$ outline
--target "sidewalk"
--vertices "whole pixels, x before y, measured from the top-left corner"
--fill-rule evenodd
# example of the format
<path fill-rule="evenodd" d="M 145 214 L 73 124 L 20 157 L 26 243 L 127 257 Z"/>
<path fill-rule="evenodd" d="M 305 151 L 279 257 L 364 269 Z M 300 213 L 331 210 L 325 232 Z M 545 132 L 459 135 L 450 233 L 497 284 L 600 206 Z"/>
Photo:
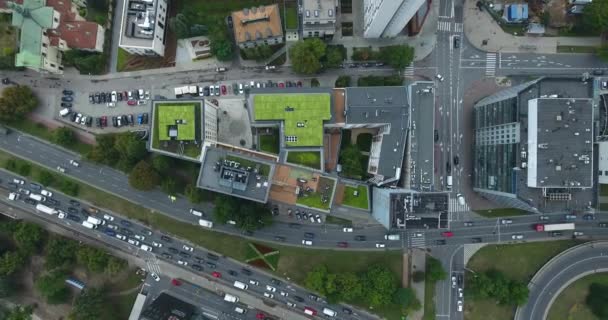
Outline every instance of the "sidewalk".
<path fill-rule="evenodd" d="M 464 33 L 471 44 L 479 50 L 490 52 L 527 53 L 525 52 L 548 54 L 557 53 L 557 46 L 597 46 L 601 45 L 601 39 L 598 37 L 547 37 L 515 36 L 505 33 L 494 19 L 485 10 L 481 11 L 477 8 L 475 0 L 466 0 L 464 8 Z M 483 45 L 483 40 L 487 40 L 487 44 Z"/>
<path fill-rule="evenodd" d="M 409 318 L 412 319 L 422 319 L 424 315 L 425 293 L 425 281 L 418 282 L 410 281 L 410 286 L 415 292 L 417 297 L 421 304 L 422 308 L 419 310 L 411 314 Z M 426 268 L 426 255 L 425 251 L 415 248 L 411 250 L 411 274 L 417 271 L 425 272 Z"/>

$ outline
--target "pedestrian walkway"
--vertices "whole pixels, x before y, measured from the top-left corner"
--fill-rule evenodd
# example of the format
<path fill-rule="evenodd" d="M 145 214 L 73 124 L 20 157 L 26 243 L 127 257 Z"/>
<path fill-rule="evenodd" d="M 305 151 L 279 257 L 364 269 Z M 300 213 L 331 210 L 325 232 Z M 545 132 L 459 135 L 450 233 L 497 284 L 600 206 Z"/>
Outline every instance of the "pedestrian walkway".
<path fill-rule="evenodd" d="M 454 28 L 454 32 L 461 33 L 463 32 L 463 23 L 455 23 Z"/>
<path fill-rule="evenodd" d="M 157 257 L 151 256 L 151 258 L 145 260 L 148 272 L 150 273 L 154 273 L 158 275 L 162 274 L 161 273 L 160 267 L 156 258 Z"/>
<path fill-rule="evenodd" d="M 423 249 L 414 249 L 410 250 L 411 254 L 411 271 L 410 269 L 411 274 L 417 271 L 425 272 L 426 268 L 426 251 Z M 410 286 L 414 291 L 422 306 L 425 304 L 425 281 L 415 282 L 410 280 Z M 408 317 L 408 319 L 415 320 L 423 319 L 424 313 L 424 308 L 420 308 L 422 309 L 412 312 Z"/>
<path fill-rule="evenodd" d="M 456 213 L 457 212 L 467 212 L 470 210 L 468 205 L 465 202 L 464 206 L 459 203 L 457 198 L 450 198 L 449 201 L 449 205 L 448 212 Z"/>
<path fill-rule="evenodd" d="M 449 32 L 451 31 L 451 21 L 440 21 L 442 20 L 438 21 L 438 31 L 442 31 Z"/>
<path fill-rule="evenodd" d="M 496 72 L 496 64 L 497 54 L 495 53 L 487 53 L 486 56 L 486 73 L 485 73 L 487 77 L 494 77 Z"/>
<path fill-rule="evenodd" d="M 414 76 L 414 63 L 412 62 L 413 63 L 409 66 L 405 68 L 404 76 L 405 75 L 406 76 Z"/>
<path fill-rule="evenodd" d="M 408 242 L 408 247 L 413 248 L 422 248 L 426 246 L 425 233 L 419 233 L 417 234 L 421 236 L 416 236 L 416 234 L 414 233 L 410 233 L 409 236 Z"/>

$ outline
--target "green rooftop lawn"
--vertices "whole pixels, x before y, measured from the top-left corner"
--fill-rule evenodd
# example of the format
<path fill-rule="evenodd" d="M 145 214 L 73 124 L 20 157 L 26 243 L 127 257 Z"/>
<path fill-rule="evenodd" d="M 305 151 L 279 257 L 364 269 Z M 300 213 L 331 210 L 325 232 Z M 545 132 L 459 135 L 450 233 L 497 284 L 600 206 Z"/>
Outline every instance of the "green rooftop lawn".
<path fill-rule="evenodd" d="M 169 133 L 168 126 L 175 125 L 176 120 L 185 120 L 186 124 L 178 124 L 178 135 L 177 140 L 195 140 L 196 135 L 195 131 L 196 127 L 195 118 L 196 113 L 195 108 L 195 104 L 191 103 L 185 104 L 157 104 L 158 114 L 156 130 L 158 131 L 159 136 L 159 140 L 170 140 L 168 133 Z"/>
<path fill-rule="evenodd" d="M 285 19 L 286 29 L 297 29 L 298 25 L 297 8 L 294 6 L 287 6 L 285 12 Z"/>
<path fill-rule="evenodd" d="M 316 151 L 305 151 L 303 152 L 289 151 L 287 157 L 287 162 L 295 164 L 299 164 L 305 166 L 316 169 L 320 169 L 320 163 L 321 159 L 320 152 Z"/>
<path fill-rule="evenodd" d="M 259 137 L 260 143 L 259 141 L 259 146 L 260 150 L 266 152 L 276 154 L 280 153 L 279 152 L 279 135 L 278 131 L 274 130 L 273 129 L 272 134 L 268 134 L 260 135 Z"/>
<path fill-rule="evenodd" d="M 284 132 L 286 136 L 296 136 L 298 141 L 292 142 L 285 141 L 287 146 L 295 146 L 299 147 L 308 146 L 323 146 L 323 121 L 331 119 L 330 108 L 330 94 L 263 94 L 254 96 L 254 114 L 255 120 L 283 120 L 285 129 Z M 291 111 L 286 111 L 287 107 L 294 109 Z M 298 123 L 304 126 L 298 128 Z"/>
<path fill-rule="evenodd" d="M 344 196 L 342 204 L 345 205 L 361 209 L 368 210 L 368 187 L 364 185 L 359 185 L 358 187 L 346 186 L 344 189 Z M 357 190 L 360 193 L 356 197 L 353 192 Z"/>

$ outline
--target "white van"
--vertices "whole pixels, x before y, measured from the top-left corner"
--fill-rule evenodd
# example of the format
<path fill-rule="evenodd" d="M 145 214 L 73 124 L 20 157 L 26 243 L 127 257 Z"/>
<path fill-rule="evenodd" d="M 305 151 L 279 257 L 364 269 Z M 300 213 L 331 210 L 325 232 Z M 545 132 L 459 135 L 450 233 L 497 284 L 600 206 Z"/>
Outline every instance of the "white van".
<path fill-rule="evenodd" d="M 199 219 L 199 225 L 203 226 L 204 227 L 211 228 L 213 227 L 213 223 L 210 221 L 202 219 Z"/>
<path fill-rule="evenodd" d="M 459 205 L 464 206 L 465 204 L 465 200 L 462 194 L 457 194 L 457 198 L 458 202 Z"/>
<path fill-rule="evenodd" d="M 152 251 L 152 247 L 149 246 L 145 244 L 143 244 L 139 247 L 143 250 L 151 252 Z"/>
<path fill-rule="evenodd" d="M 88 222 L 97 225 L 105 225 L 106 221 L 104 220 L 102 220 L 92 216 L 89 216 L 87 219 Z"/>
<path fill-rule="evenodd" d="M 60 113 L 59 111 L 61 117 L 64 117 L 68 115 L 71 111 L 69 108 L 65 108 L 61 110 L 60 109 Z"/>
<path fill-rule="evenodd" d="M 239 300 L 239 298 L 233 295 L 226 293 L 224 297 L 224 301 L 235 303 L 237 303 Z"/>
<path fill-rule="evenodd" d="M 389 234 L 385 235 L 385 240 L 400 240 L 400 235 L 398 234 Z"/>
<path fill-rule="evenodd" d="M 38 194 L 30 193 L 29 198 L 39 202 L 43 202 L 46 201 L 46 197 L 43 196 Z"/>
<path fill-rule="evenodd" d="M 450 175 L 451 176 L 447 176 L 447 190 L 451 190 L 452 186 L 452 176 Z"/>
<path fill-rule="evenodd" d="M 89 229 L 94 229 L 98 226 L 87 221 L 83 221 L 82 224 L 85 227 Z"/>
<path fill-rule="evenodd" d="M 248 289 L 248 285 L 243 283 L 239 281 L 235 281 L 234 283 L 234 287 L 236 287 L 243 290 L 247 290 Z"/>
<path fill-rule="evenodd" d="M 334 317 L 338 314 L 336 312 L 328 308 L 324 308 L 323 310 L 323 314 L 324 314 L 330 317 Z"/>
<path fill-rule="evenodd" d="M 202 215 L 204 214 L 200 211 L 196 210 L 193 208 L 191 208 L 189 212 L 194 215 L 200 217 L 204 216 Z"/>
<path fill-rule="evenodd" d="M 238 307 L 235 307 L 234 311 L 237 313 L 241 314 L 245 314 L 247 311 L 248 310 L 241 307 L 237 306 Z"/>

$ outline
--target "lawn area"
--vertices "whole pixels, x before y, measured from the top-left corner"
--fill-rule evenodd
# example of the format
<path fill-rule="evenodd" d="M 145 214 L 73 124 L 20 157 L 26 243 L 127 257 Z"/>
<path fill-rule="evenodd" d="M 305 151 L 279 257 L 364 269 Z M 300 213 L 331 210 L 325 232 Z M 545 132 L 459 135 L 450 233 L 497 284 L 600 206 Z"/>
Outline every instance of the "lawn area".
<path fill-rule="evenodd" d="M 298 23 L 297 8 L 294 6 L 290 6 L 286 5 L 285 18 L 285 23 L 286 29 L 297 29 L 298 27 Z"/>
<path fill-rule="evenodd" d="M 259 146 L 260 150 L 266 152 L 274 154 L 278 154 L 279 152 L 279 138 L 278 133 L 276 130 L 272 130 L 272 134 L 268 134 L 260 135 L 259 138 Z"/>
<path fill-rule="evenodd" d="M 129 60 L 131 56 L 128 52 L 121 48 L 118 48 L 117 61 L 117 71 L 119 72 L 124 71 L 126 67 Z"/>
<path fill-rule="evenodd" d="M 503 217 L 516 216 L 527 215 L 532 214 L 527 211 L 519 209 L 513 208 L 499 208 L 497 209 L 480 210 L 474 211 L 478 214 L 484 217 L 489 218 Z"/>
<path fill-rule="evenodd" d="M 468 262 L 467 268 L 476 272 L 483 272 L 487 270 L 494 269 L 503 272 L 508 279 L 521 281 L 528 283 L 537 271 L 554 256 L 567 249 L 580 243 L 573 240 L 562 240 L 560 241 L 537 242 L 509 245 L 489 245 L 484 247 L 475 254 Z M 485 320 L 491 314 L 493 320 L 502 320 L 513 319 L 515 308 L 512 306 L 497 305 L 494 300 L 489 299 L 481 300 L 468 298 L 468 303 L 465 303 L 465 315 L 467 320 Z"/>
<path fill-rule="evenodd" d="M 557 52 L 560 53 L 595 53 L 597 49 L 597 47 L 591 46 L 568 46 L 558 45 L 557 48 Z"/>
<path fill-rule="evenodd" d="M 308 194 L 308 196 L 299 197 L 295 203 L 300 204 L 308 207 L 321 209 L 325 210 L 329 210 L 330 201 L 323 203 L 321 194 L 317 192 L 312 193 Z"/>
<path fill-rule="evenodd" d="M 608 196 L 608 184 L 601 184 L 599 185 L 600 187 L 600 196 Z"/>
<path fill-rule="evenodd" d="M 34 122 L 27 120 L 19 122 L 15 122 L 8 124 L 8 126 L 41 139 L 46 141 L 50 141 L 52 130 L 50 130 L 42 124 Z M 66 148 L 81 154 L 81 155 L 85 155 L 89 153 L 93 146 L 91 145 L 77 141 L 76 143 Z"/>
<path fill-rule="evenodd" d="M 320 163 L 321 159 L 320 152 L 314 151 L 299 152 L 293 151 L 289 151 L 287 157 L 287 162 L 301 165 L 316 169 L 320 169 L 321 167 Z"/>
<path fill-rule="evenodd" d="M 329 224 L 333 224 L 342 226 L 347 227 L 352 227 L 352 221 L 347 219 L 342 218 L 333 216 L 334 215 L 327 215 L 325 221 L 325 223 Z"/>
<path fill-rule="evenodd" d="M 289 95 L 281 94 L 259 94 L 254 96 L 254 117 L 256 121 L 265 120 L 279 120 L 284 121 L 284 125 L 286 138 L 286 145 L 299 147 L 308 146 L 321 146 L 323 143 L 323 121 L 331 119 L 330 108 L 330 98 L 329 94 L 293 94 Z"/>
<path fill-rule="evenodd" d="M 159 140 L 163 141 L 172 139 L 169 136 L 169 128 L 171 127 L 177 130 L 176 140 L 194 140 L 196 136 L 195 131 L 196 126 L 195 111 L 195 104 L 160 104 L 161 103 L 155 105 L 158 110 L 158 117 L 154 119 L 158 122 L 157 129 L 159 136 Z"/>
<path fill-rule="evenodd" d="M 14 56 L 17 51 L 17 37 L 18 33 L 11 25 L 11 14 L 2 13 L 0 16 L 0 67 L 3 69 L 10 69 L 14 68 Z"/>
<path fill-rule="evenodd" d="M 600 273 L 586 276 L 576 281 L 563 290 L 554 302 L 549 310 L 548 317 L 549 320 L 568 320 L 572 319 L 581 320 L 601 320 L 596 316 L 595 316 L 587 306 L 585 301 L 589 288 L 592 283 L 596 283 L 604 285 L 608 285 L 608 273 Z"/>
<path fill-rule="evenodd" d="M 367 210 L 369 209 L 368 205 L 368 187 L 365 185 L 359 185 L 358 187 L 346 186 L 344 189 L 344 196 L 342 204 L 344 205 L 362 209 Z M 353 192 L 358 191 L 358 196 L 355 196 Z"/>

